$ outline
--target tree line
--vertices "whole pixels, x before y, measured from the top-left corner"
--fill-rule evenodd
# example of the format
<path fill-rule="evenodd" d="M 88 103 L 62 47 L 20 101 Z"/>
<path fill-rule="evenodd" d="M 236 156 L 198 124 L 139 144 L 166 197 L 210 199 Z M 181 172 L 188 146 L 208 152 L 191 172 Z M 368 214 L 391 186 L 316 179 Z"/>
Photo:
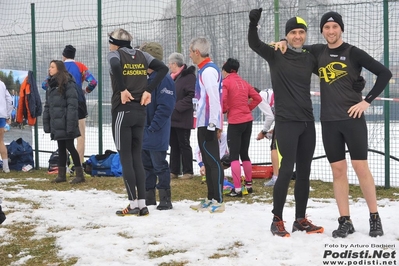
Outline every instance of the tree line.
<path fill-rule="evenodd" d="M 7 74 L 6 72 L 0 71 L 0 80 L 3 81 L 7 89 L 10 93 L 12 95 L 13 95 L 13 91 L 18 94 L 21 86 L 21 82 L 19 79 L 15 80 L 14 76 L 13 71 L 11 71 Z"/>

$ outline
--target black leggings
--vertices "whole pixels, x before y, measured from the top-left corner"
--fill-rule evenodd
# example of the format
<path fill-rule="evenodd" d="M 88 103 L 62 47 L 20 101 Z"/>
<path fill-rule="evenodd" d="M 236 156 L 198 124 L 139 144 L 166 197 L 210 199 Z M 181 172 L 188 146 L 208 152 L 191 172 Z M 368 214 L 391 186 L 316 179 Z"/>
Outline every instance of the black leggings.
<path fill-rule="evenodd" d="M 239 124 L 229 124 L 228 126 L 227 135 L 229 151 L 229 157 L 231 161 L 233 161 L 241 159 L 241 161 L 250 161 L 249 157 L 248 152 L 252 130 L 252 121 Z"/>
<path fill-rule="evenodd" d="M 219 143 L 217 137 L 217 133 L 215 129 L 214 133 L 214 137 L 212 141 L 206 141 L 205 137 L 207 133 L 207 127 L 197 127 L 197 133 L 198 141 L 202 157 L 203 162 L 205 166 L 206 174 L 206 180 L 208 192 L 207 196 L 209 200 L 216 199 L 219 203 L 223 202 L 223 192 L 224 174 L 224 170 L 221 163 L 220 158 Z"/>
<path fill-rule="evenodd" d="M 273 208 L 272 213 L 282 219 L 283 210 L 288 190 L 289 184 L 293 173 L 294 163 L 296 166 L 296 177 L 294 194 L 296 205 L 296 209 L 295 218 L 305 218 L 307 205 L 309 194 L 309 180 L 312 160 L 315 148 L 316 141 L 315 126 L 313 121 L 305 122 L 286 122 L 276 121 L 275 128 L 278 133 L 276 136 L 278 150 L 282 158 L 280 165 L 278 178 L 274 186 L 273 195 Z"/>
<path fill-rule="evenodd" d="M 123 175 L 123 177 L 129 200 L 141 199 L 145 199 L 145 181 L 146 177 L 142 159 L 142 143 L 144 126 L 146 115 L 145 106 L 144 106 L 138 110 L 113 112 L 112 117 L 112 132 L 116 148 L 119 152 Z M 136 187 L 137 189 L 137 195 L 136 192 Z"/>
<path fill-rule="evenodd" d="M 59 157 L 58 167 L 65 167 L 67 163 L 67 149 L 71 155 L 73 162 L 75 167 L 80 167 L 81 163 L 79 155 L 74 145 L 74 139 L 65 139 L 63 140 L 57 140 L 58 149 Z"/>

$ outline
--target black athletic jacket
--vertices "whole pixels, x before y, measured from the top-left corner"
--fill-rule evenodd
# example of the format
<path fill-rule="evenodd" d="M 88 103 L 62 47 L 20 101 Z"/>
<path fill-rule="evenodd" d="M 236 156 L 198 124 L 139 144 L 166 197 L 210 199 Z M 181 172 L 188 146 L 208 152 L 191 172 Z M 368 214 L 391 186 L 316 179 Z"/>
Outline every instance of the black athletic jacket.
<path fill-rule="evenodd" d="M 280 50 L 274 52 L 274 48 L 268 45 L 260 40 L 258 34 L 256 26 L 250 24 L 248 34 L 248 40 L 250 48 L 267 61 L 270 67 L 271 80 L 275 96 L 275 121 L 314 121 L 313 110 L 310 94 L 311 73 L 315 73 L 317 65 L 315 57 L 304 49 L 301 54 L 290 49 L 283 55 Z"/>

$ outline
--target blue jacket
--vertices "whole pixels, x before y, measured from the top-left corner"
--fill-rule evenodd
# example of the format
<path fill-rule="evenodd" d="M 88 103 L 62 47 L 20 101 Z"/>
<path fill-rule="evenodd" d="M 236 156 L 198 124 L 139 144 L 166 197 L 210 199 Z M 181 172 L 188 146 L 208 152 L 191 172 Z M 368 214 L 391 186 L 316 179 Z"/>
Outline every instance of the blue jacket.
<path fill-rule="evenodd" d="M 171 116 L 173 112 L 176 100 L 175 84 L 170 75 L 166 75 L 160 84 L 151 94 L 151 103 L 147 105 L 146 110 L 147 114 L 144 132 L 142 150 L 162 151 L 168 151 L 171 123 Z M 148 79 L 148 84 L 153 80 L 157 73 L 153 71 Z"/>
<path fill-rule="evenodd" d="M 36 81 L 33 74 L 33 71 L 28 71 L 28 83 L 30 84 L 31 88 L 31 95 L 27 95 L 28 103 L 29 107 L 32 117 L 37 117 L 42 115 L 42 104 L 40 96 L 38 90 Z"/>

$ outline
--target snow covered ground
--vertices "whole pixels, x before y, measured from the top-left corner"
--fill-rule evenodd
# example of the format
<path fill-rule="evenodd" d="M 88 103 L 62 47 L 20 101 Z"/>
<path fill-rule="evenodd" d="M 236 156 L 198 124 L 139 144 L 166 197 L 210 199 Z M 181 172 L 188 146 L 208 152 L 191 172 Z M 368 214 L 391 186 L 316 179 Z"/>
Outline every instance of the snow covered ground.
<path fill-rule="evenodd" d="M 196 265 L 279 265 L 290 266 L 337 265 L 397 265 L 398 261 L 396 255 L 399 245 L 399 231 L 396 226 L 399 219 L 399 201 L 379 200 L 379 210 L 383 223 L 385 235 L 377 238 L 369 238 L 368 210 L 364 200 L 351 203 L 351 213 L 356 232 L 345 239 L 334 239 L 331 235 L 332 231 L 337 228 L 337 208 L 334 199 L 310 199 L 308 206 L 309 219 L 325 228 L 325 233 L 310 235 L 300 232 L 293 233 L 290 238 L 273 237 L 269 230 L 272 216 L 271 212 L 272 204 L 262 203 L 246 204 L 235 202 L 228 203 L 224 213 L 215 214 L 193 211 L 188 206 L 194 202 L 186 200 L 173 202 L 174 208 L 169 211 L 157 211 L 154 206 L 150 206 L 150 215 L 145 217 L 120 217 L 115 215 L 115 211 L 126 205 L 126 195 L 105 191 L 91 190 L 49 191 L 31 190 L 15 183 L 13 179 L 0 179 L 0 195 L 3 199 L 3 208 L 10 213 L 3 225 L 15 222 L 25 222 L 36 226 L 34 238 L 53 236 L 57 238 L 56 245 L 59 249 L 58 255 L 65 258 L 74 257 L 79 258 L 76 265 L 116 266 L 121 265 L 136 265 L 141 266 L 158 265 L 162 263 L 185 262 L 187 266 Z M 287 204 L 283 214 L 287 230 L 291 230 L 295 209 Z M 3 241 L 0 245 L 4 245 L 11 241 L 8 230 L 5 226 L 0 226 L 0 237 Z M 149 253 L 162 250 L 174 252 L 161 257 L 150 258 Z M 16 265 L 23 265 L 30 256 L 20 253 Z M 11 200 L 14 198 L 25 198 L 28 202 L 33 201 L 38 208 L 32 208 L 32 204 Z M 36 179 L 37 183 L 47 181 L 43 179 Z M 254 194 L 261 199 L 267 196 Z M 288 196 L 288 202 L 293 201 L 292 196 Z"/>

